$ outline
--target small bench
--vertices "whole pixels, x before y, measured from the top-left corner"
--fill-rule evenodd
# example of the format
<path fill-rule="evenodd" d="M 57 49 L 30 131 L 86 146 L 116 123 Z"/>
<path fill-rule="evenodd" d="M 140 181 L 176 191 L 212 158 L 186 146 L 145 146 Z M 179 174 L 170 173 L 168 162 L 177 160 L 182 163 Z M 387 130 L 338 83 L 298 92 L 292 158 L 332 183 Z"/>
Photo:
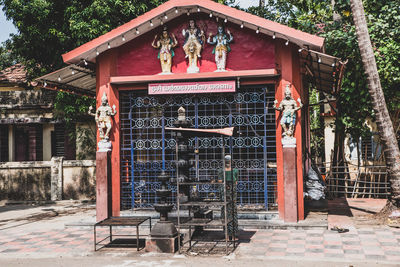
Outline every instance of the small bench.
<path fill-rule="evenodd" d="M 133 216 L 123 216 L 121 217 L 111 217 L 98 222 L 94 225 L 94 251 L 96 251 L 99 244 L 108 238 L 109 238 L 109 243 L 112 243 L 113 239 L 113 236 L 135 236 L 135 235 L 113 235 L 112 231 L 112 227 L 115 226 L 131 226 L 136 227 L 136 242 L 137 249 L 139 252 L 139 226 L 146 221 L 149 220 L 150 232 L 151 230 L 151 217 L 149 216 L 131 217 Z M 96 242 L 97 240 L 96 228 L 99 227 L 106 227 L 108 226 L 109 228 L 109 236 L 106 237 L 98 242 Z"/>

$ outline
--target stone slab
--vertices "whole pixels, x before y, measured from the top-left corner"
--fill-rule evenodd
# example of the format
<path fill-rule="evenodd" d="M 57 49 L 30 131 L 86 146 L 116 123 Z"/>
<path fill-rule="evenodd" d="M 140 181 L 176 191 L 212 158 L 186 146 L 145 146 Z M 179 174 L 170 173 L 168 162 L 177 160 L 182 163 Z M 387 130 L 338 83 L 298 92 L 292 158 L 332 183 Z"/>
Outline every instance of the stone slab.
<path fill-rule="evenodd" d="M 178 237 L 165 238 L 157 237 L 152 237 L 150 236 L 146 238 L 146 246 L 145 248 L 146 252 L 168 253 L 175 253 L 178 249 Z"/>

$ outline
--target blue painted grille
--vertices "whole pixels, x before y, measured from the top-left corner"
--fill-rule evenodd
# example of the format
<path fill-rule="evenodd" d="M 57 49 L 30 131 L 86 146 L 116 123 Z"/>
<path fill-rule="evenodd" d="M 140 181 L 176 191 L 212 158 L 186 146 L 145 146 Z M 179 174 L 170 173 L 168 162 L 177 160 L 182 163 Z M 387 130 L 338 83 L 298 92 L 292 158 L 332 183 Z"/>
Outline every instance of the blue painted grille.
<path fill-rule="evenodd" d="M 232 149 L 233 159 L 233 167 L 239 169 L 238 194 L 237 204 L 244 206 L 257 206 L 264 209 L 272 209 L 276 207 L 276 174 L 275 113 L 272 107 L 274 99 L 274 86 L 256 88 L 240 88 L 237 93 L 159 96 L 148 96 L 146 91 L 128 91 L 120 93 L 121 119 L 121 209 L 152 207 L 157 201 L 156 190 L 161 186 L 157 179 L 163 168 L 170 176 L 175 176 L 175 140 L 163 131 L 163 127 L 173 127 L 173 123 L 177 118 L 177 111 L 180 106 L 185 107 L 187 117 L 192 123 L 194 128 L 221 128 L 233 126 L 238 130 L 237 136 L 231 138 L 205 137 L 191 138 L 189 144 L 199 150 L 197 164 L 198 168 L 191 168 L 191 176 L 200 178 L 204 180 L 217 178 L 218 171 L 222 166 L 221 153 L 223 144 L 227 150 Z M 214 185 L 205 185 L 197 188 L 200 197 L 208 198 L 219 190 Z M 176 189 L 174 185 L 169 185 L 174 194 L 170 200 L 174 202 Z"/>

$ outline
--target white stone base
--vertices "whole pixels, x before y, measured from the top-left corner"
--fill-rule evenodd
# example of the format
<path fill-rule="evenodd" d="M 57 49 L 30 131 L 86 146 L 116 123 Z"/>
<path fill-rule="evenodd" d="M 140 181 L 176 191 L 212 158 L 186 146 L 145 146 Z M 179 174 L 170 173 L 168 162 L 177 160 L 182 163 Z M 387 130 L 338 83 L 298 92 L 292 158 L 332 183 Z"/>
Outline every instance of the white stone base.
<path fill-rule="evenodd" d="M 162 72 L 157 75 L 169 75 L 174 73 L 171 72 Z"/>
<path fill-rule="evenodd" d="M 296 147 L 296 138 L 292 137 L 288 137 L 286 136 L 281 139 L 282 145 L 284 147 Z"/>
<path fill-rule="evenodd" d="M 100 142 L 99 140 L 98 147 L 99 148 L 98 152 L 106 152 L 111 151 L 112 146 L 110 141 L 102 140 Z"/>
<path fill-rule="evenodd" d="M 189 66 L 187 69 L 187 73 L 199 73 L 199 68 L 196 66 Z"/>

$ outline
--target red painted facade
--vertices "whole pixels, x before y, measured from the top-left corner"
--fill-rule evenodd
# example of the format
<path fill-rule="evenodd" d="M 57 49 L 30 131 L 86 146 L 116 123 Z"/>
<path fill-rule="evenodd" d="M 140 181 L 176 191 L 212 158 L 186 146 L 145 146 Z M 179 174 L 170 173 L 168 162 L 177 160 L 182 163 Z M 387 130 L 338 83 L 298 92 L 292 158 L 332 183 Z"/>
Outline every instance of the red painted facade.
<path fill-rule="evenodd" d="M 273 41 L 271 37 L 261 34 L 257 34 L 253 31 L 248 29 L 241 29 L 239 25 L 229 23 L 224 24 L 234 37 L 231 47 L 232 51 L 228 54 L 227 61 L 227 70 L 273 69 L 275 67 L 274 56 L 275 49 Z M 155 35 L 161 33 L 161 27 L 157 28 L 144 34 L 138 38 L 118 48 L 118 63 L 117 72 L 119 76 L 153 75 L 161 72 L 161 66 L 157 58 L 158 50 L 153 48 L 151 45 Z M 187 29 L 188 25 L 188 16 L 185 14 L 168 23 L 169 32 L 175 35 L 179 45 L 174 49 L 175 55 L 173 59 L 172 73 L 186 73 L 187 63 L 183 49 L 184 39 L 182 35 L 182 29 Z M 212 55 L 213 46 L 206 43 L 203 50 L 201 59 L 198 64 L 201 73 L 208 72 L 212 72 L 216 70 L 216 66 L 213 53 Z M 198 27 L 205 32 L 207 38 L 209 33 L 216 34 L 218 23 L 204 13 L 189 17 L 195 19 Z"/>

